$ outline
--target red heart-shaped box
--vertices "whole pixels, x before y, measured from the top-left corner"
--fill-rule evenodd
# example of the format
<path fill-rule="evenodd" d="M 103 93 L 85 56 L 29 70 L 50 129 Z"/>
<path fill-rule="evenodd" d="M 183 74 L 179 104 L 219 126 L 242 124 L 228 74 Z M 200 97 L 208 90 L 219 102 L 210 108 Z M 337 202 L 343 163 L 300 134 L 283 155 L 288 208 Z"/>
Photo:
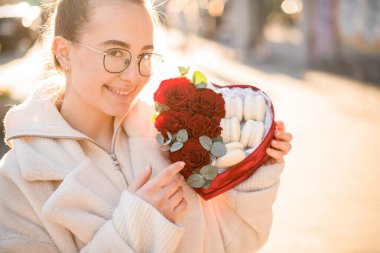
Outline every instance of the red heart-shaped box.
<path fill-rule="evenodd" d="M 270 104 L 270 110 L 273 116 L 269 130 L 264 138 L 257 148 L 248 156 L 244 160 L 233 166 L 221 173 L 214 179 L 212 183 L 208 189 L 202 188 L 194 188 L 194 190 L 206 200 L 208 200 L 229 190 L 235 186 L 239 184 L 248 178 L 262 165 L 270 158 L 266 153 L 266 149 L 270 146 L 271 139 L 272 140 L 275 128 L 274 119 L 274 108 L 272 102 Z M 212 84 L 216 89 L 227 88 L 250 88 L 255 91 L 261 91 L 269 98 L 263 91 L 256 87 L 248 85 L 238 84 L 223 86 Z"/>

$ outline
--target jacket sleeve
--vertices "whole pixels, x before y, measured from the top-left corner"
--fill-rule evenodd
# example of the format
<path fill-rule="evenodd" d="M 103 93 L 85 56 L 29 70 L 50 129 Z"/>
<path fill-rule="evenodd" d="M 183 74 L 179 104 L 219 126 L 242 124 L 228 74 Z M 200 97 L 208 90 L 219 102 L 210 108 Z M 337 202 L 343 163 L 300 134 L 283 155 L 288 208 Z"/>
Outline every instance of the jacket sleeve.
<path fill-rule="evenodd" d="M 183 236 L 184 230 L 180 227 L 166 219 L 158 210 L 131 192 L 124 191 L 118 206 L 114 211 L 112 219 L 106 222 L 95 234 L 92 240 L 83 248 L 81 252 L 153 252 L 160 252 L 164 253 L 174 252 Z"/>
<path fill-rule="evenodd" d="M 59 252 L 51 238 L 44 228 L 38 217 L 20 189 L 11 179 L 5 176 L 0 173 L 0 252 L 28 252 L 35 253 L 39 252 L 54 253 Z"/>
<path fill-rule="evenodd" d="M 214 209 L 218 218 L 218 222 L 222 235 L 224 246 L 226 252 L 254 252 L 261 248 L 268 239 L 272 221 L 272 206 L 275 200 L 278 191 L 280 175 L 284 167 L 284 163 L 276 163 L 278 164 L 267 165 L 263 166 L 249 178 L 226 193 L 216 198 L 213 204 L 215 207 Z"/>

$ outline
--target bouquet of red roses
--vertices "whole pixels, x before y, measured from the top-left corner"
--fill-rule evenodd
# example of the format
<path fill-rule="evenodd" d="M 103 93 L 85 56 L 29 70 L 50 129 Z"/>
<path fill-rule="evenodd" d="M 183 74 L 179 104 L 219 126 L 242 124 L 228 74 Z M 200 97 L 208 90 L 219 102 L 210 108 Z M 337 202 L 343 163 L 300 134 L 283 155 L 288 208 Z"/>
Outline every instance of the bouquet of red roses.
<path fill-rule="evenodd" d="M 273 105 L 267 94 L 255 86 L 242 84 L 236 84 L 221 86 L 212 83 L 207 86 L 207 79 L 201 72 L 195 71 L 191 80 L 185 77 L 189 69 L 180 68 L 181 77 L 163 80 L 154 95 L 156 112 L 155 117 L 155 126 L 158 131 L 157 140 L 164 151 L 169 151 L 171 162 L 184 161 L 186 166 L 181 172 L 187 180 L 188 184 L 206 200 L 214 197 L 232 188 L 247 179 L 270 158 L 265 151 L 270 145 L 275 130 Z"/>
<path fill-rule="evenodd" d="M 185 161 L 185 167 L 181 172 L 187 179 L 188 184 L 195 188 L 203 188 L 207 189 L 211 184 L 213 179 L 218 175 L 218 168 L 212 164 L 216 158 L 224 156 L 227 151 L 225 146 L 221 137 L 221 120 L 225 115 L 225 103 L 222 94 L 216 92 L 207 88 L 207 81 L 205 76 L 199 71 L 195 71 L 191 81 L 185 77 L 189 69 L 180 67 L 181 76 L 177 78 L 173 78 L 162 81 L 158 89 L 154 94 L 156 114 L 154 120 L 155 126 L 159 133 L 156 138 L 158 143 L 162 145 L 162 149 L 170 152 L 170 158 L 172 162 Z"/>

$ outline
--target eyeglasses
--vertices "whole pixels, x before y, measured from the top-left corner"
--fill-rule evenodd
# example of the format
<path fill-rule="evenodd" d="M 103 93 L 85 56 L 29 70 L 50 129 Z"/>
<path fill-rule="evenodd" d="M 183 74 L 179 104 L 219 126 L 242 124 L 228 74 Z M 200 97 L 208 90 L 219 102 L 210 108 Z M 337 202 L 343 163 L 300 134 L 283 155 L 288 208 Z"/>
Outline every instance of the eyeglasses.
<path fill-rule="evenodd" d="M 110 73 L 120 73 L 127 69 L 131 62 L 132 56 L 131 52 L 125 49 L 119 48 L 115 48 L 109 49 L 104 52 L 91 47 L 81 42 L 75 43 L 83 46 L 93 51 L 103 55 L 103 65 L 105 70 Z M 163 59 L 161 55 L 154 53 L 143 53 L 137 57 L 138 62 L 138 66 L 139 72 L 141 76 L 148 77 L 152 75 L 157 72 L 163 63 Z"/>

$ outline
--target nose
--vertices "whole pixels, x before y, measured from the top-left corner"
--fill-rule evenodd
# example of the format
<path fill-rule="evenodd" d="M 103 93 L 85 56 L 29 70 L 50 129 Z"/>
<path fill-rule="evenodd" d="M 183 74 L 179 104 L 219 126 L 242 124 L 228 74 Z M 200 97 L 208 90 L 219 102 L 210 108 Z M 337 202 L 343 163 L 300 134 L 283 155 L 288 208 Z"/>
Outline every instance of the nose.
<path fill-rule="evenodd" d="M 138 63 L 137 61 L 132 59 L 130 63 L 126 69 L 120 73 L 120 78 L 133 84 L 136 83 L 138 83 L 140 76 L 141 78 L 139 71 Z"/>

